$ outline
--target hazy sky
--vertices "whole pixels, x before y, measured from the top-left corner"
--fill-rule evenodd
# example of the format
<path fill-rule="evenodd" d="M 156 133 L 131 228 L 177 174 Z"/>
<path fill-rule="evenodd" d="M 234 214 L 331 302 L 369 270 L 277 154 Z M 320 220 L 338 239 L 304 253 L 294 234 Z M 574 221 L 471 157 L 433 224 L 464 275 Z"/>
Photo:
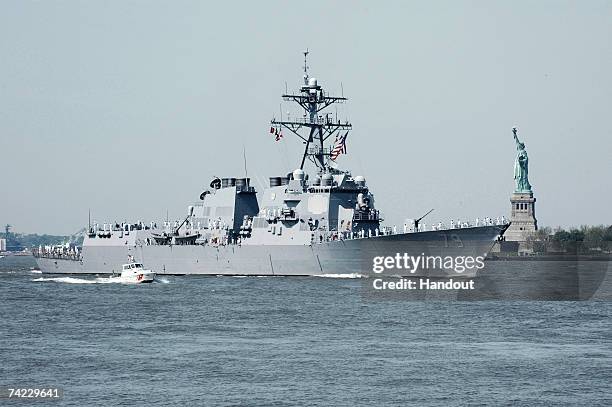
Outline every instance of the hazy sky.
<path fill-rule="evenodd" d="M 286 137 L 276 144 L 269 133 L 269 120 L 280 112 L 281 92 L 300 86 L 303 48 L 309 47 L 311 74 L 330 91 L 350 97 L 337 113 L 353 122 L 354 130 L 347 142 L 349 156 L 339 158 L 340 167 L 365 176 L 387 221 L 395 224 L 435 207 L 427 221 L 509 215 L 515 150 L 511 129 L 516 124 L 530 156 L 530 178 L 537 200 L 537 218 L 541 226 L 611 223 L 612 181 L 612 1 L 405 2 L 133 1 L 17 1 L 2 1 L 0 19 L 0 153 L 2 168 L 0 187 L 0 224 L 11 223 L 17 232 L 71 233 L 86 225 L 88 207 L 97 221 L 154 220 L 183 217 L 213 176 L 243 176 L 242 147 L 246 147 L 249 176 L 262 178 L 286 173 L 299 165 L 302 146 L 297 138 Z M 299 112 L 285 101 L 281 110 Z"/>

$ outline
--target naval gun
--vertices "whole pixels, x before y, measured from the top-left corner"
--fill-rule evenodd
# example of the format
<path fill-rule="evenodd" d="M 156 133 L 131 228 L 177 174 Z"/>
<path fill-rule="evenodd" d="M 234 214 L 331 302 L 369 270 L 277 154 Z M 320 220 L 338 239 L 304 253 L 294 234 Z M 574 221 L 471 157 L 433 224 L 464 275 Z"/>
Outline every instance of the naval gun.
<path fill-rule="evenodd" d="M 414 230 L 416 231 L 420 230 L 418 229 L 420 221 L 422 220 L 432 212 L 435 210 L 433 208 L 429 210 L 429 211 L 419 218 L 414 220 Z"/>
<path fill-rule="evenodd" d="M 153 238 L 155 239 L 156 243 L 163 245 L 175 244 L 180 245 L 193 245 L 200 236 L 198 232 L 191 234 L 188 230 L 184 235 L 180 235 L 179 231 L 187 222 L 193 215 L 194 207 L 190 205 L 188 214 L 185 218 L 178 226 L 174 227 L 170 233 L 164 232 L 160 234 L 153 234 Z"/>

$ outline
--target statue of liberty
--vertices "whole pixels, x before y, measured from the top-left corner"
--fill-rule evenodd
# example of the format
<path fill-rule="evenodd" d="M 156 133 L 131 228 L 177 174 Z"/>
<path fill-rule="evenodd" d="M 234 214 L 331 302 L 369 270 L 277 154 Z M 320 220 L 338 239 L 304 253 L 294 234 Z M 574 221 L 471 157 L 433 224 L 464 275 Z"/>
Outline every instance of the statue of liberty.
<path fill-rule="evenodd" d="M 517 128 L 513 127 L 512 131 L 513 131 L 515 143 L 517 148 L 517 155 L 515 160 L 514 171 L 515 189 L 515 193 L 532 193 L 532 188 L 528 179 L 528 156 L 525 148 L 525 144 L 519 141 L 517 134 Z"/>

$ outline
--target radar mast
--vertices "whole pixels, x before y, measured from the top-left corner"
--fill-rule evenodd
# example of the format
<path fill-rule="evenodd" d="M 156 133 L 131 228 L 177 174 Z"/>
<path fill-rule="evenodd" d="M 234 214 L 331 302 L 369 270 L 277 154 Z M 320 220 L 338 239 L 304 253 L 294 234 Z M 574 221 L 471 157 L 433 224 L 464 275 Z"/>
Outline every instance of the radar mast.
<path fill-rule="evenodd" d="M 303 118 L 292 120 L 272 120 L 270 125 L 285 128 L 304 141 L 305 148 L 299 169 L 303 169 L 307 158 L 322 172 L 326 172 L 330 166 L 330 156 L 334 146 L 330 142 L 326 148 L 326 141 L 333 135 L 337 136 L 339 132 L 344 131 L 349 132 L 353 126 L 346 120 L 343 124 L 339 119 L 334 121 L 329 113 L 323 114 L 323 110 L 335 103 L 342 103 L 348 99 L 342 96 L 330 96 L 318 83 L 316 78 L 309 76 L 308 71 L 307 59 L 309 51 L 303 51 L 304 57 L 303 75 L 304 83 L 300 89 L 299 94 L 282 94 L 283 100 L 297 103 L 304 111 Z"/>

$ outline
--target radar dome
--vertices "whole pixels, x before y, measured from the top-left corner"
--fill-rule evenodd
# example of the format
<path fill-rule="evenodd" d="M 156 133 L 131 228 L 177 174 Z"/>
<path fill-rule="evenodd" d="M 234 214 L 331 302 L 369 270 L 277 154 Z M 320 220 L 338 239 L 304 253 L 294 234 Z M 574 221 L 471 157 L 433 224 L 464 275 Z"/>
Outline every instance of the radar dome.
<path fill-rule="evenodd" d="M 311 78 L 309 78 L 308 82 L 308 86 L 311 87 L 316 87 L 317 85 L 317 79 L 313 77 Z"/>

